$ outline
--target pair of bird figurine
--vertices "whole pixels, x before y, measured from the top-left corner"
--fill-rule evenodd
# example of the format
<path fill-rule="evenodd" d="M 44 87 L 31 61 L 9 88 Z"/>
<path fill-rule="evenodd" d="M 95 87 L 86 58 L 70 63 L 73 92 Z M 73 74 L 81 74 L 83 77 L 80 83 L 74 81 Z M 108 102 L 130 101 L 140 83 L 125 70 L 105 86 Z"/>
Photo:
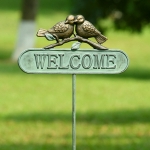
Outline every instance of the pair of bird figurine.
<path fill-rule="evenodd" d="M 45 34 L 49 33 L 53 35 L 58 43 L 60 38 L 62 40 L 66 38 L 70 38 L 73 34 L 76 36 L 79 36 L 87 39 L 93 37 L 95 37 L 96 41 L 100 44 L 104 43 L 107 39 L 107 37 L 106 37 L 99 32 L 94 26 L 93 24 L 86 20 L 85 19 L 82 15 L 72 16 L 74 15 L 70 15 L 65 19 L 67 20 L 63 21 L 57 23 L 51 28 L 47 30 L 43 29 L 40 29 L 37 34 L 37 36 L 45 36 Z M 75 26 L 76 35 L 74 33 L 74 24 Z"/>

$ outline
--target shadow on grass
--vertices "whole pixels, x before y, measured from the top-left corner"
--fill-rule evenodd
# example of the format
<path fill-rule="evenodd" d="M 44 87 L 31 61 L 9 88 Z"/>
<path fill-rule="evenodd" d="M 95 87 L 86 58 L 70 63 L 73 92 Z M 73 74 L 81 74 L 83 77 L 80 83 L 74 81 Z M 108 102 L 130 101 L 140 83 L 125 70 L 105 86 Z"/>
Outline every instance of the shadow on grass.
<path fill-rule="evenodd" d="M 82 77 L 85 78 L 92 78 L 92 77 L 96 79 L 99 79 L 100 77 L 111 78 L 125 78 L 123 79 L 130 78 L 144 80 L 150 80 L 150 69 L 146 68 L 130 68 L 128 69 L 124 72 L 120 74 L 109 74 L 101 75 L 103 74 L 97 75 L 77 75 L 82 78 Z M 23 73 L 23 72 L 19 67 L 17 63 L 9 62 L 5 62 L 5 61 L 0 63 L 0 73 L 5 73 L 14 74 Z M 54 75 L 57 76 L 63 76 L 61 75 Z"/>
<path fill-rule="evenodd" d="M 150 149 L 150 142 L 149 144 L 150 137 L 148 133 L 146 134 L 139 135 L 133 134 L 126 135 L 118 134 L 102 134 L 102 135 L 98 133 L 93 134 L 86 136 L 80 134 L 79 137 L 77 133 L 77 149 L 80 150 L 135 150 L 148 150 Z M 150 109 L 141 109 L 139 110 L 135 110 L 133 111 L 129 110 L 125 110 L 109 112 L 97 112 L 81 113 L 77 113 L 77 122 L 79 126 L 81 124 L 79 123 L 84 123 L 96 125 L 96 124 L 100 125 L 107 124 L 121 124 L 121 125 L 125 124 L 130 125 L 133 123 L 150 123 Z M 70 132 L 70 136 L 66 135 L 60 135 L 57 139 L 59 141 L 55 141 L 56 137 L 54 137 L 55 139 L 53 142 L 49 139 L 49 135 L 46 135 L 45 140 L 34 142 L 26 142 L 26 144 L 22 143 L 14 143 L 16 144 L 10 142 L 5 144 L 0 143 L 0 149 L 5 150 L 61 150 L 71 150 L 71 144 L 70 140 L 71 134 Z M 24 123 L 29 121 L 35 123 L 36 121 L 49 122 L 49 123 L 53 121 L 71 122 L 71 114 L 67 113 L 63 113 L 59 112 L 61 113 L 34 113 L 13 115 L 8 115 L 4 117 L 0 117 L 0 121 L 7 121 L 24 122 Z M 62 138 L 64 142 L 62 142 Z"/>
<path fill-rule="evenodd" d="M 85 79 L 85 76 L 88 78 L 94 77 L 95 78 L 99 78 L 100 76 L 108 78 L 125 78 L 123 79 L 129 78 L 133 79 L 146 80 L 150 80 L 150 69 L 148 68 L 142 68 L 138 67 L 140 68 L 130 68 L 125 71 L 125 72 L 118 74 L 112 74 L 98 75 L 80 75 L 81 77 L 84 76 Z"/>
<path fill-rule="evenodd" d="M 77 149 L 80 150 L 149 150 L 150 148 L 149 137 L 141 136 L 139 139 L 141 140 L 137 140 L 137 137 L 133 136 L 134 137 L 123 137 L 125 136 L 118 137 L 112 136 L 114 137 L 109 137 L 93 136 L 89 137 L 91 138 L 80 136 L 82 137 L 78 137 L 77 135 Z M 21 144 L 23 143 L 17 144 L 0 144 L 0 146 L 1 150 L 71 150 L 72 148 L 71 143 L 67 142 L 63 143 L 64 144 L 49 144 L 46 142 L 41 144 L 37 143 Z M 118 142 L 121 141 L 124 140 L 127 142 Z M 62 140 L 68 140 L 63 137 L 64 139 Z M 78 140 L 80 141 L 78 144 Z M 111 141 L 116 141 L 114 142 Z M 57 141 L 55 142 L 57 143 Z M 58 139 L 59 141 L 59 138 Z"/>
<path fill-rule="evenodd" d="M 3 145 L 5 144 L 0 144 L 0 146 L 1 150 L 67 150 L 65 149 L 71 150 L 71 145 L 68 144 L 64 145 L 60 145 L 46 144 L 47 143 L 41 144 L 35 144 L 29 143 L 31 144 L 7 144 Z"/>
<path fill-rule="evenodd" d="M 108 112 L 97 112 L 79 113 L 78 111 L 77 116 L 77 122 L 81 123 L 100 124 L 123 124 L 142 123 L 150 123 L 150 109 L 141 109 L 137 110 L 124 110 Z M 0 118 L 1 121 L 6 120 L 12 120 L 18 122 L 34 122 L 38 121 L 47 122 L 61 121 L 66 122 L 71 122 L 71 111 L 70 114 L 66 113 L 60 113 L 62 112 L 56 113 L 51 112 L 49 113 L 38 113 L 20 114 L 14 114 L 5 116 Z"/>

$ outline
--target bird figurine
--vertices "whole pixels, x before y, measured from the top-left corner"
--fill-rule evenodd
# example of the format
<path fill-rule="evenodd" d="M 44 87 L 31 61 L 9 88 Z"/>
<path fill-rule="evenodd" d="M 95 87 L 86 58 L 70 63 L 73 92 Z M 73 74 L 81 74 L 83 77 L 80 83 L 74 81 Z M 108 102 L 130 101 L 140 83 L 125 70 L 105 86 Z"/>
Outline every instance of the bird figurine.
<path fill-rule="evenodd" d="M 78 36 L 80 36 L 84 38 L 88 38 L 87 39 L 91 37 L 95 37 L 96 41 L 100 44 L 104 43 L 107 39 L 107 37 L 105 37 L 105 36 L 100 33 L 102 32 L 100 32 L 95 28 L 93 24 L 86 20 L 85 19 L 82 15 L 78 15 L 74 18 L 76 18 L 74 21 L 76 25 L 75 29 Z"/>
<path fill-rule="evenodd" d="M 46 34 L 52 34 L 55 38 L 58 44 L 59 40 L 59 39 L 63 39 L 62 40 L 66 38 L 68 38 L 73 34 L 74 30 L 74 24 L 75 16 L 71 15 L 69 15 L 66 19 L 65 21 L 61 21 L 57 23 L 51 28 L 47 30 L 43 29 L 41 29 L 37 32 L 37 36 L 41 37 L 45 36 L 46 38 Z"/>

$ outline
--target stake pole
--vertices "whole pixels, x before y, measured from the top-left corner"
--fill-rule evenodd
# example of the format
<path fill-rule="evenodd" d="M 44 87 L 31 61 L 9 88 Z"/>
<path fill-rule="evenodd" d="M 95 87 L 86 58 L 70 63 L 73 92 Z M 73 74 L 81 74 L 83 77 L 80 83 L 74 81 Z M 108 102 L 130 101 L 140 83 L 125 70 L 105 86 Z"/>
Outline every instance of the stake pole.
<path fill-rule="evenodd" d="M 72 150 L 76 150 L 76 74 L 72 74 Z"/>

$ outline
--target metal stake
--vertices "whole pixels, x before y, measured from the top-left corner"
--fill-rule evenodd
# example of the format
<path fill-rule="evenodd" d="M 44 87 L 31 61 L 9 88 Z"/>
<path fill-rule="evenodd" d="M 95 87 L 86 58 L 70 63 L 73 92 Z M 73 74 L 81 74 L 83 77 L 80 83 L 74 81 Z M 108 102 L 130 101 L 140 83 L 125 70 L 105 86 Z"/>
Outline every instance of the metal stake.
<path fill-rule="evenodd" d="M 76 74 L 72 74 L 72 150 L 76 150 Z"/>

